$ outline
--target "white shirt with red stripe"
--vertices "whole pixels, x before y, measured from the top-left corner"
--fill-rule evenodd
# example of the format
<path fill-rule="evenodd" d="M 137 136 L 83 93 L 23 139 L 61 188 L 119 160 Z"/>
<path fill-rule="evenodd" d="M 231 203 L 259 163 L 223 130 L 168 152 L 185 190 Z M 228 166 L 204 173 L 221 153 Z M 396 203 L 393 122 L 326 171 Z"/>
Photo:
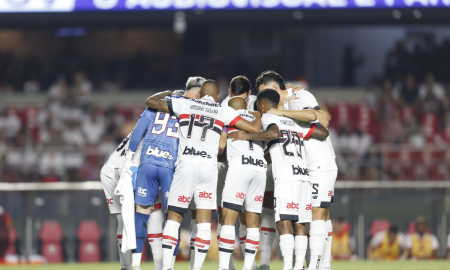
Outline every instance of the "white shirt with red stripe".
<path fill-rule="evenodd" d="M 215 166 L 217 165 L 217 156 L 219 147 L 219 143 L 223 127 L 226 125 L 233 128 L 235 123 L 242 119 L 238 112 L 229 107 L 222 106 L 209 96 L 205 96 L 198 100 L 186 99 L 174 99 L 168 101 L 168 107 L 171 114 L 176 115 L 179 119 L 179 133 L 180 137 L 177 163 L 190 160 L 190 161 L 210 163 Z"/>
<path fill-rule="evenodd" d="M 263 141 L 243 141 L 241 140 L 233 141 L 229 138 L 227 141 L 227 158 L 229 167 L 228 170 L 237 170 L 242 168 L 251 169 L 256 171 L 265 172 L 267 167 L 267 163 L 264 158 Z M 241 117 L 250 122 L 253 122 L 255 118 L 252 114 L 249 114 L 247 110 L 237 110 Z M 228 127 L 228 133 L 235 132 L 239 129 Z"/>
<path fill-rule="evenodd" d="M 279 139 L 268 141 L 267 146 L 269 149 L 272 162 L 272 170 L 275 183 L 280 182 L 296 180 L 306 181 L 310 182 L 303 139 L 309 139 L 316 127 L 313 125 L 307 128 L 300 126 L 293 120 L 286 117 L 269 114 L 264 114 L 261 119 L 262 123 L 262 130 L 265 131 L 274 125 L 278 126 L 280 133 Z"/>

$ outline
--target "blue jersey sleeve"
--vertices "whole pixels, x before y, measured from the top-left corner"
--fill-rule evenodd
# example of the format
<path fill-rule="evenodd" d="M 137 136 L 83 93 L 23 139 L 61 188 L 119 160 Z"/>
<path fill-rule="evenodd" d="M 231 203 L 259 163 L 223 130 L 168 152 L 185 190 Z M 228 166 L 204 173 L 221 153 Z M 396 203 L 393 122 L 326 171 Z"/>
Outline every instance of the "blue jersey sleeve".
<path fill-rule="evenodd" d="M 145 116 L 145 110 L 144 112 L 139 119 L 139 120 L 136 126 L 133 131 L 132 135 L 130 139 L 129 148 L 131 151 L 135 152 L 148 127 L 150 122 L 150 118 Z"/>

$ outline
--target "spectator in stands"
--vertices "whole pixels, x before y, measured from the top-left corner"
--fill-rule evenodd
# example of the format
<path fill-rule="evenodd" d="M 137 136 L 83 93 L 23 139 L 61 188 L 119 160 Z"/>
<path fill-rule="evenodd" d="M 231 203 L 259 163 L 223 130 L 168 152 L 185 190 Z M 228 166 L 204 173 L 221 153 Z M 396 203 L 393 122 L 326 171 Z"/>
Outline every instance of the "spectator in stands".
<path fill-rule="evenodd" d="M 90 103 L 92 97 L 93 87 L 90 81 L 88 81 L 84 73 L 82 72 L 76 72 L 74 75 L 74 83 L 73 88 L 75 92 L 76 100 L 76 104 L 81 107 L 84 108 Z"/>
<path fill-rule="evenodd" d="M 0 112 L 0 131 L 3 130 L 9 138 L 12 138 L 17 135 L 17 134 L 20 130 L 22 126 L 21 120 L 20 119 L 13 110 L 2 109 L 4 110 Z"/>
<path fill-rule="evenodd" d="M 388 231 L 382 231 L 375 234 L 372 238 L 369 245 L 367 252 L 367 258 L 374 260 L 399 260 L 404 241 L 404 237 L 403 234 L 399 233 L 397 227 L 391 226 Z"/>
<path fill-rule="evenodd" d="M 441 100 L 445 98 L 445 91 L 443 85 L 435 81 L 435 77 L 432 73 L 428 73 L 425 78 L 425 82 L 419 87 L 419 97 L 423 100 L 425 100 L 429 95 L 430 94 L 436 99 Z"/>
<path fill-rule="evenodd" d="M 418 216 L 415 221 L 415 232 L 407 235 L 405 240 L 404 251 L 402 258 L 405 259 L 409 258 L 414 259 L 432 259 L 436 258 L 439 247 L 439 243 L 437 237 L 429 232 L 429 229 L 427 225 L 426 218 L 422 216 Z"/>
<path fill-rule="evenodd" d="M 385 125 L 383 137 L 384 137 L 384 142 L 387 142 L 397 144 L 401 143 L 403 140 L 404 131 L 403 129 L 403 125 L 398 111 L 392 111 L 391 115 L 387 115 L 384 120 Z"/>
<path fill-rule="evenodd" d="M 43 182 L 50 182 L 59 181 L 63 175 L 65 171 L 64 158 L 63 154 L 54 147 L 49 147 L 43 152 L 39 160 L 39 171 L 43 178 Z"/>
<path fill-rule="evenodd" d="M 65 145 L 75 147 L 73 148 L 82 147 L 85 145 L 85 138 L 80 128 L 79 129 L 79 124 L 75 122 L 68 122 L 65 129 L 63 130 L 62 135 L 63 140 Z"/>
<path fill-rule="evenodd" d="M 104 116 L 100 113 L 98 111 L 96 108 L 92 107 L 89 111 L 89 115 L 84 116 L 83 118 L 81 127 L 83 131 L 85 137 L 88 144 L 94 145 L 99 143 L 100 139 L 103 134 L 105 130 L 105 120 Z"/>
<path fill-rule="evenodd" d="M 29 94 L 31 95 L 36 94 L 40 91 L 40 82 L 35 79 L 30 79 L 25 82 L 23 88 L 24 93 Z"/>
<path fill-rule="evenodd" d="M 333 220 L 333 235 L 332 248 L 331 252 L 334 260 L 348 260 L 352 259 L 355 247 L 355 243 L 354 239 L 350 234 L 350 226 L 347 221 L 345 223 L 343 218 L 338 218 Z"/>
<path fill-rule="evenodd" d="M 404 104 L 409 105 L 415 105 L 418 99 L 418 95 L 419 95 L 417 87 L 415 78 L 412 74 L 408 74 L 405 79 L 404 85 L 402 87 L 400 91 L 401 98 Z"/>
<path fill-rule="evenodd" d="M 48 93 L 50 100 L 57 100 L 61 101 L 67 96 L 69 91 L 65 75 L 61 74 L 62 75 L 59 75 L 56 82 L 52 85 L 51 85 Z"/>

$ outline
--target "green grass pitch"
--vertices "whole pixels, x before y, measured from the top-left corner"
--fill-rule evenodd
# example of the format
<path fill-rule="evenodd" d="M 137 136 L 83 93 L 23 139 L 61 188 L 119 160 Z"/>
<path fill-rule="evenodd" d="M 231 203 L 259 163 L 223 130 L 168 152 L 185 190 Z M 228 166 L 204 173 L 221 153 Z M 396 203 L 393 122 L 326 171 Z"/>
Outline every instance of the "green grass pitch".
<path fill-rule="evenodd" d="M 439 260 L 437 261 L 421 261 L 413 262 L 409 261 L 397 262 L 361 261 L 355 262 L 332 262 L 332 270 L 450 270 L 450 261 Z M 28 266 L 4 266 L 0 265 L 0 269 L 9 270 L 59 270 L 120 270 L 120 266 L 119 263 L 78 264 L 77 264 L 52 264 L 40 266 L 36 266 L 32 265 Z M 201 270 L 218 270 L 218 262 L 206 262 Z M 189 270 L 189 262 L 177 262 L 175 266 L 175 270 Z M 273 261 L 271 264 L 271 270 L 282 270 L 283 265 L 281 261 Z M 144 263 L 141 268 L 143 270 L 153 270 L 153 263 Z M 238 270 L 242 269 L 243 261 L 237 261 L 235 264 Z"/>

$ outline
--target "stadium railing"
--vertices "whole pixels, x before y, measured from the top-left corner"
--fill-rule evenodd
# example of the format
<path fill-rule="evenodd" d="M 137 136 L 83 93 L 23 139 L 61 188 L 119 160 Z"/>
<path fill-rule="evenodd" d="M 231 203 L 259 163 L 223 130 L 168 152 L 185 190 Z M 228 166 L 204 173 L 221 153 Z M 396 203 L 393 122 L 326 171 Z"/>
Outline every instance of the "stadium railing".
<path fill-rule="evenodd" d="M 428 218 L 431 231 L 437 234 L 441 246 L 440 253 L 443 257 L 446 251 L 446 239 L 448 231 L 450 208 L 450 181 L 338 181 L 336 184 L 335 199 L 331 209 L 332 217 L 343 216 L 351 225 L 351 233 L 356 239 L 356 253 L 359 259 L 365 259 L 365 251 L 370 237 L 369 230 L 371 222 L 377 219 L 387 219 L 398 226 L 402 231 L 406 231 L 407 225 L 417 216 L 422 215 Z M 50 219 L 57 219 L 61 222 L 78 223 L 82 220 L 91 219 L 98 221 L 106 239 L 106 250 L 105 259 L 114 262 L 117 258 L 116 233 L 116 219 L 109 214 L 104 198 L 101 182 L 80 182 L 74 183 L 58 182 L 56 183 L 0 183 L 0 203 L 13 217 L 14 225 L 22 237 L 24 245 L 23 251 L 26 256 L 36 253 L 36 245 L 33 244 L 37 234 L 36 229 L 37 220 Z M 49 208 L 41 212 L 37 206 L 42 205 L 44 200 L 50 202 Z M 58 205 L 64 201 L 70 201 L 67 206 Z M 59 210 L 62 206 L 66 210 Z"/>

